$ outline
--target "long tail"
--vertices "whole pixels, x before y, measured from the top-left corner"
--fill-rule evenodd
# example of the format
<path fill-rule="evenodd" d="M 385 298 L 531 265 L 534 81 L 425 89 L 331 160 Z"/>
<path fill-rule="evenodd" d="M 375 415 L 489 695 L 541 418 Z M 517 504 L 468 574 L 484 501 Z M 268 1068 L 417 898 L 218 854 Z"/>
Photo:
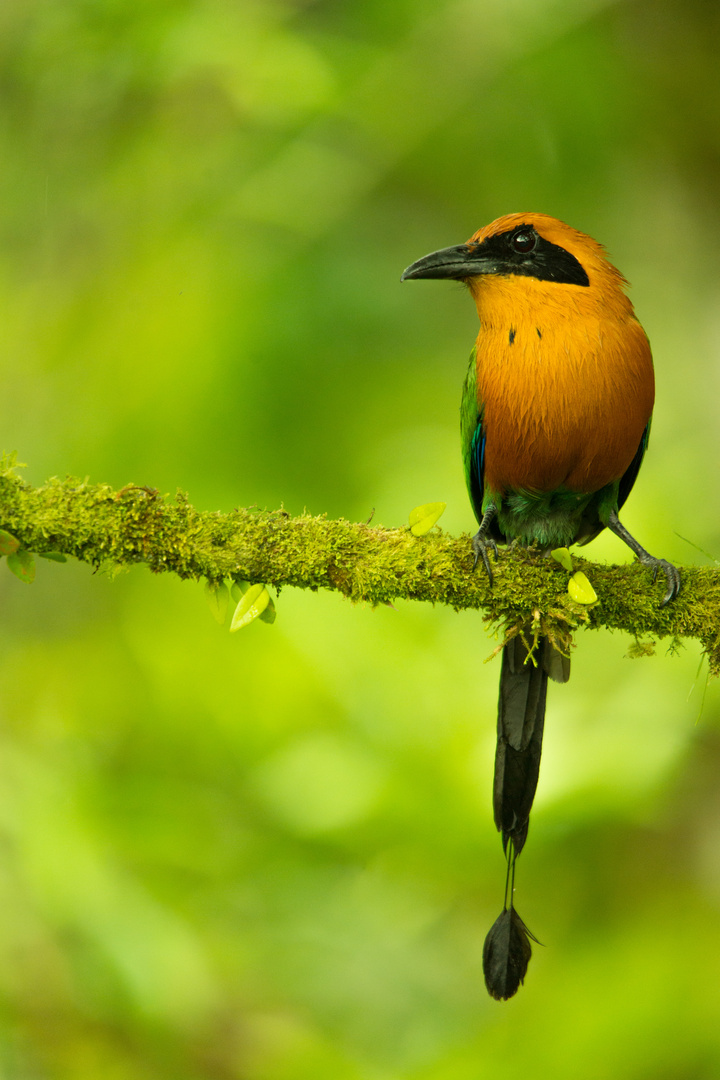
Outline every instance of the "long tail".
<path fill-rule="evenodd" d="M 493 799 L 495 824 L 502 835 L 504 851 L 510 839 L 516 856 L 521 852 L 527 835 L 530 813 L 538 781 L 543 735 L 548 676 L 559 683 L 569 679 L 569 659 L 558 652 L 547 638 L 540 639 L 531 658 L 523 639 L 519 634 L 504 647 L 501 667 Z"/>
<path fill-rule="evenodd" d="M 518 635 L 504 647 L 501 668 L 493 799 L 495 824 L 502 834 L 503 846 L 508 862 L 503 911 L 486 937 L 483 956 L 485 979 L 489 993 L 498 1000 L 504 1000 L 514 995 L 523 980 L 531 954 L 530 938 L 536 941 L 514 908 L 513 897 L 516 859 L 525 844 L 531 810 L 539 777 L 548 677 L 561 683 L 569 680 L 570 662 L 545 637 L 539 640 L 531 658 L 522 636 Z"/>

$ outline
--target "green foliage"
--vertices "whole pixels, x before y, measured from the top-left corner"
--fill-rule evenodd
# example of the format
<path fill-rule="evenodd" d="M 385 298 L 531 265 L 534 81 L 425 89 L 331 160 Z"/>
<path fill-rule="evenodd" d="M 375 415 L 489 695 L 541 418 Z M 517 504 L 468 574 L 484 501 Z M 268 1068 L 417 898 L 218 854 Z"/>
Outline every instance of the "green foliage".
<path fill-rule="evenodd" d="M 25 551 L 73 555 L 65 566 L 43 563 L 32 590 L 6 571 L 0 574 L 1 1073 L 59 1080 L 211 1080 L 466 1080 L 475 1076 L 714 1080 L 720 1071 L 720 1021 L 712 958 L 720 949 L 717 860 L 718 688 L 710 683 L 701 715 L 693 694 L 701 648 L 628 662 L 628 642 L 689 636 L 698 605 L 715 603 L 710 572 L 689 573 L 674 614 L 656 607 L 662 590 L 641 567 L 599 568 L 628 555 L 612 536 L 587 548 L 598 606 L 573 604 L 563 571 L 504 552 L 497 567 L 502 635 L 535 595 L 558 632 L 608 622 L 617 632 L 575 633 L 572 680 L 549 691 L 546 745 L 531 836 L 519 862 L 523 920 L 544 928 L 520 996 L 503 1006 L 488 999 L 482 980 L 482 937 L 501 907 L 502 850 L 489 812 L 498 670 L 482 661 L 497 644 L 476 610 L 405 602 L 369 569 L 352 572 L 354 544 L 389 545 L 385 571 L 412 552 L 417 591 L 439 589 L 425 555 L 462 571 L 480 606 L 488 596 L 463 563 L 463 536 L 473 527 L 458 454 L 458 404 L 477 317 L 462 290 L 401 286 L 400 272 L 421 253 L 460 241 L 501 212 L 547 210 L 598 237 L 633 284 L 632 297 L 655 350 L 658 396 L 649 455 L 622 517 L 648 550 L 681 564 L 718 556 L 717 294 L 717 6 L 700 0 L 573 3 L 557 0 L 287 2 L 4 0 L 0 17 L 1 445 L 18 447 L 49 517 L 20 542 Z M 276 626 L 231 635 L 207 615 L 198 580 L 228 583 L 250 567 L 229 561 L 194 563 L 195 528 L 216 512 L 219 540 L 239 521 L 266 537 L 255 572 L 275 592 L 268 566 L 289 560 L 319 591 L 283 588 Z M 86 532 L 70 551 L 56 543 L 74 499 L 119 525 L 106 551 Z M 403 521 L 440 491 L 447 503 L 442 532 L 415 539 Z M 186 582 L 146 557 L 148 540 L 173 514 L 168 553 Z M 324 564 L 312 554 L 342 518 Z M 328 572 L 354 606 L 317 583 Z"/>
<path fill-rule="evenodd" d="M 207 582 L 205 586 L 205 595 L 214 618 L 222 625 L 225 621 L 228 609 L 230 596 L 227 585 L 223 582 L 217 583 Z"/>
<path fill-rule="evenodd" d="M 586 605 L 594 604 L 597 600 L 597 595 L 590 582 L 586 574 L 581 571 L 577 571 L 572 575 L 568 584 L 568 592 L 571 598 L 578 603 Z"/>
<path fill-rule="evenodd" d="M 18 539 L 5 530 L 0 530 L 0 555 L 4 555 L 9 556 L 13 554 L 18 550 L 20 543 Z"/>
<path fill-rule="evenodd" d="M 248 625 L 256 618 L 261 618 L 270 603 L 270 596 L 265 586 L 259 583 L 249 586 L 238 603 L 232 618 L 230 630 L 234 632 Z"/>
<path fill-rule="evenodd" d="M 568 548 L 563 547 L 552 550 L 550 554 L 560 565 L 570 573 L 573 573 L 573 562 Z"/>
<path fill-rule="evenodd" d="M 414 508 L 410 513 L 409 517 L 410 531 L 415 536 L 422 536 L 427 534 L 434 526 L 445 511 L 447 504 L 443 502 L 437 502 L 424 504 Z"/>
<path fill-rule="evenodd" d="M 35 572 L 35 565 L 33 555 L 28 551 L 21 549 L 7 556 L 7 565 L 14 575 L 27 584 L 34 582 Z"/>

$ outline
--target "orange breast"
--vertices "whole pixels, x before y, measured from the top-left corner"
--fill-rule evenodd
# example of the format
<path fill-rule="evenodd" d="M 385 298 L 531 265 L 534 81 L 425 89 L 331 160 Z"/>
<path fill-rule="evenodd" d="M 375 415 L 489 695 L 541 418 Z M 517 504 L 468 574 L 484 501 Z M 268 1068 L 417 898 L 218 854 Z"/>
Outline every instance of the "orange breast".
<path fill-rule="evenodd" d="M 559 302 L 547 305 L 547 286 L 524 283 L 522 293 L 507 278 L 483 281 L 486 304 L 478 304 L 482 326 L 477 341 L 477 386 L 485 433 L 485 481 L 489 489 L 501 494 L 511 490 L 551 491 L 561 487 L 584 493 L 594 492 L 622 476 L 634 457 L 654 406 L 654 379 L 651 353 L 647 338 L 626 301 L 614 311 L 593 310 L 577 287 L 553 285 L 552 297 Z M 488 298 L 488 285 L 495 295 Z"/>

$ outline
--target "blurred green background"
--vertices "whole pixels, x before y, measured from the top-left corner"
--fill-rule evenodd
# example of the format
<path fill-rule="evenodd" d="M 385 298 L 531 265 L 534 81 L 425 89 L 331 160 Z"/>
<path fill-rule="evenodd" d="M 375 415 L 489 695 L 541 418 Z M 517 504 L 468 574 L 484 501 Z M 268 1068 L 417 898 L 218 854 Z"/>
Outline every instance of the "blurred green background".
<path fill-rule="evenodd" d="M 518 876 L 517 908 L 539 938 L 525 988 L 505 1006 L 486 997 L 481 968 L 482 938 L 501 909 L 504 862 L 489 808 L 498 670 L 481 616 L 402 603 L 375 612 L 331 596 L 283 590 L 274 627 L 257 624 L 232 637 L 212 621 L 200 586 L 135 570 L 112 581 L 83 565 L 42 563 L 30 589 L 0 567 L 0 1077 L 4 1080 L 202 1080 L 473 1080 L 483 1078 L 698 1080 L 720 1076 L 720 699 L 695 646 L 630 662 L 623 634 L 580 634 L 569 686 L 551 688 L 541 786 Z M 634 285 L 632 297 L 655 348 L 658 394 L 651 449 L 623 520 L 651 551 L 683 564 L 720 556 L 720 295 L 718 284 L 720 149 L 720 6 L 708 0 L 61 0 L 4 0 L 0 12 L 0 444 L 17 451 L 33 484 L 55 474 L 184 491 L 204 510 L 254 504 L 401 525 L 418 502 L 447 500 L 443 527 L 455 533 L 474 527 L 459 465 L 458 402 L 477 315 L 462 287 L 398 282 L 404 266 L 511 210 L 543 210 L 599 238 Z M 619 540 L 600 537 L 590 557 L 627 562 Z"/>

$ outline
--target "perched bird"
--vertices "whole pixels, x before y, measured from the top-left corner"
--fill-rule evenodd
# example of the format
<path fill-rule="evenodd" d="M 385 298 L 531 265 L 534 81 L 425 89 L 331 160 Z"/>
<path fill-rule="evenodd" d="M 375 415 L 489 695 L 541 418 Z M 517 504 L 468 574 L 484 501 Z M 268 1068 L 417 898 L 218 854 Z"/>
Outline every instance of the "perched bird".
<path fill-rule="evenodd" d="M 491 552 L 497 558 L 497 544 L 516 541 L 546 550 L 589 542 L 606 526 L 621 538 L 655 577 L 661 572 L 667 586 L 661 604 L 669 603 L 680 590 L 680 574 L 671 563 L 651 556 L 623 527 L 617 515 L 632 488 L 647 447 L 654 399 L 654 376 L 650 345 L 625 292 L 627 283 L 597 241 L 554 218 L 537 212 L 505 215 L 475 233 L 467 243 L 433 252 L 407 267 L 401 279 L 455 279 L 468 285 L 481 322 L 463 391 L 461 410 L 462 450 L 468 489 L 479 527 L 472 544 L 476 563 L 481 559 L 492 584 Z M 504 645 L 501 670 L 494 786 L 494 817 L 509 862 L 504 910 L 485 942 L 485 977 L 490 993 L 499 999 L 513 996 L 524 976 L 531 951 L 526 928 L 512 906 L 515 860 L 524 845 L 539 772 L 548 677 L 563 683 L 569 676 L 569 661 L 545 637 L 535 642 L 521 633 Z"/>

